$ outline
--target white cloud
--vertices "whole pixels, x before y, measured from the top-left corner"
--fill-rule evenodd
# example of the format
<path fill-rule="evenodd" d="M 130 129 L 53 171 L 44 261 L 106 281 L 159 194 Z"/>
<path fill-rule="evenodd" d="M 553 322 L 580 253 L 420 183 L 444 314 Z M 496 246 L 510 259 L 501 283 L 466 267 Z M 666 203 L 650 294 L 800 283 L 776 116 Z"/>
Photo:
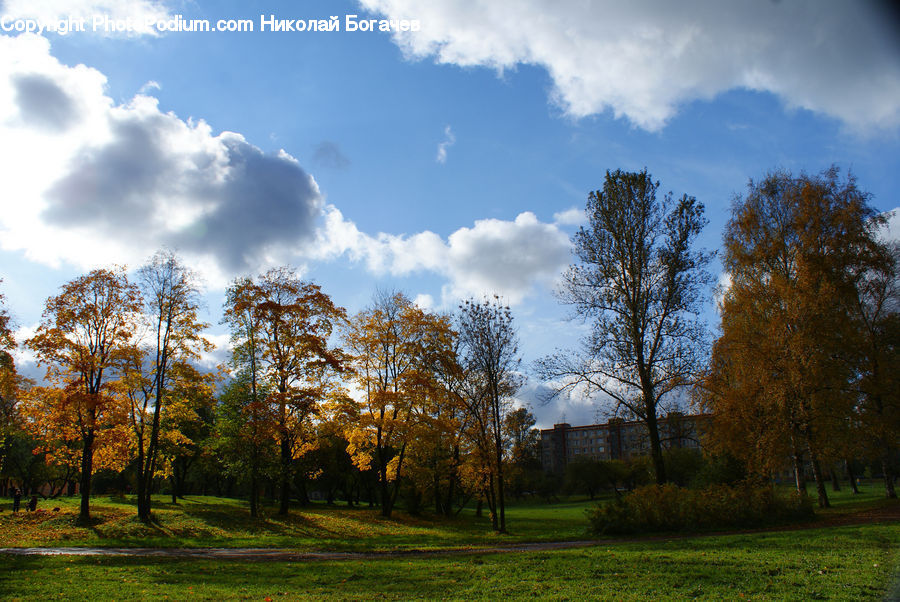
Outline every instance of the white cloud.
<path fill-rule="evenodd" d="M 28 259 L 55 266 L 63 262 L 86 268 L 117 262 L 135 265 L 163 244 L 177 249 L 217 284 L 236 273 L 254 270 L 264 265 L 288 261 L 315 239 L 315 231 L 324 206 L 316 182 L 287 153 L 266 154 L 232 131 L 214 135 L 207 124 L 160 111 L 156 98 L 139 94 L 126 104 L 116 104 L 105 94 L 105 76 L 86 66 L 67 67 L 51 56 L 47 39 L 33 35 L 16 37 L 0 36 L 0 180 L 4 185 L 0 229 L 3 249 L 24 251 Z"/>
<path fill-rule="evenodd" d="M 0 16 L 7 17 L 11 20 L 29 20 L 39 21 L 55 28 L 57 23 L 74 19 L 85 19 L 84 32 L 109 37 L 134 37 L 144 35 L 157 36 L 160 32 L 151 24 L 171 18 L 171 15 L 163 3 L 150 0 L 5 0 L 0 6 Z M 132 25 L 127 29 L 118 28 L 107 23 L 113 24 L 117 21 Z M 83 35 L 74 31 L 63 35 Z M 100 19 L 94 28 L 94 18 Z"/>
<path fill-rule="evenodd" d="M 438 144 L 436 157 L 436 161 L 441 164 L 446 163 L 447 157 L 447 149 L 455 143 L 456 139 L 453 133 L 450 125 L 447 125 L 444 130 L 445 139 Z"/>
<path fill-rule="evenodd" d="M 135 266 L 161 246 L 173 247 L 216 288 L 235 275 L 257 271 L 271 265 L 345 257 L 364 263 L 372 273 L 403 276 L 426 271 L 448 279 L 442 291 L 444 304 L 469 295 L 498 294 L 517 304 L 538 286 L 552 284 L 569 259 L 569 239 L 556 223 L 542 223 L 529 211 L 512 220 L 486 219 L 455 231 L 445 240 L 431 230 L 405 235 L 363 233 L 334 206 L 325 204 L 314 179 L 287 153 L 266 154 L 235 132 L 213 133 L 208 124 L 161 111 L 157 99 L 141 93 L 125 104 L 116 104 L 105 92 L 106 77 L 98 71 L 85 66 L 67 67 L 52 57 L 47 38 L 27 34 L 16 38 L 0 36 L 0 179 L 5 187 L 0 209 L 0 244 L 5 250 L 22 251 L 30 260 L 57 267 L 63 262 L 84 269 L 117 263 Z M 571 220 L 570 211 L 557 216 L 557 220 Z"/>
<path fill-rule="evenodd" d="M 139 94 L 147 94 L 153 90 L 161 90 L 161 85 L 154 80 L 148 80 L 139 90 Z"/>
<path fill-rule="evenodd" d="M 359 0 L 367 10 L 393 18 L 416 18 L 423 24 L 419 32 L 399 32 L 394 39 L 411 58 L 434 57 L 438 62 L 467 66 L 485 66 L 502 71 L 523 64 L 543 66 L 553 80 L 552 99 L 569 115 L 577 118 L 609 111 L 647 130 L 659 130 L 688 101 L 711 98 L 727 90 L 741 88 L 774 93 L 790 108 L 803 108 L 832 116 L 861 131 L 900 126 L 900 54 L 892 19 L 875 3 L 799 0 L 787 2 L 722 2 L 718 0 L 604 2 L 525 0 L 434 0 L 425 4 L 416 0 Z"/>
<path fill-rule="evenodd" d="M 555 225 L 579 225 L 584 224 L 587 220 L 584 209 L 573 207 L 564 211 L 555 213 L 553 216 Z"/>
<path fill-rule="evenodd" d="M 518 304 L 538 286 L 552 285 L 570 259 L 569 237 L 554 224 L 543 223 L 531 212 L 520 213 L 513 221 L 494 219 L 477 220 L 471 228 L 463 227 L 452 233 L 445 241 L 435 233 L 428 231 L 409 236 L 380 233 L 374 237 L 361 232 L 354 223 L 346 220 L 338 209 L 330 206 L 326 210 L 325 226 L 320 232 L 316 248 L 320 259 L 329 259 L 345 254 L 352 259 L 365 262 L 370 271 L 402 276 L 421 271 L 437 273 L 449 278 L 443 292 L 445 304 L 464 297 L 496 293 L 506 298 L 509 303 Z"/>
<path fill-rule="evenodd" d="M 426 310 L 430 310 L 434 308 L 435 304 L 434 300 L 432 296 L 428 294 L 418 294 L 413 301 L 414 304 L 421 309 Z"/>

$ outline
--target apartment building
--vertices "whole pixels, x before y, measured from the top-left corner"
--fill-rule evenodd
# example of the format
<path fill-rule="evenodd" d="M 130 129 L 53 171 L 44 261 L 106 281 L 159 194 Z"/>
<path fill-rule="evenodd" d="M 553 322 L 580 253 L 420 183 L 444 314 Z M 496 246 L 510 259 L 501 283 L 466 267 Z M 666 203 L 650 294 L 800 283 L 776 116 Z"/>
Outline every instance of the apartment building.
<path fill-rule="evenodd" d="M 562 473 L 567 463 L 578 458 L 597 460 L 625 459 L 650 454 L 649 436 L 643 421 L 627 421 L 620 418 L 611 418 L 606 423 L 581 426 L 573 426 L 567 423 L 555 424 L 553 428 L 541 430 L 542 464 L 546 472 Z M 662 449 L 679 448 L 700 448 L 702 435 L 710 417 L 704 414 L 690 415 L 679 412 L 671 412 L 658 420 Z"/>

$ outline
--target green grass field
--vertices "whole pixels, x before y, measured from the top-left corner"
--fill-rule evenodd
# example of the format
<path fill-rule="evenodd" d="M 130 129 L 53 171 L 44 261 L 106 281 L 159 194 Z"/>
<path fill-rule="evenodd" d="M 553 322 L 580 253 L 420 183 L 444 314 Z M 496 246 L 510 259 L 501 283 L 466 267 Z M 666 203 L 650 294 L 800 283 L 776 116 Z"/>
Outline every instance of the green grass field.
<path fill-rule="evenodd" d="M 5 570 L 0 571 L 0 594 L 6 600 L 89 599 L 117 600 L 154 599 L 200 600 L 373 599 L 499 599 L 503 597 L 583 600 L 592 599 L 816 599 L 853 600 L 882 598 L 897 567 L 900 525 L 848 527 L 615 544 L 549 552 L 367 560 L 278 563 L 145 558 L 52 557 L 8 557 L 1 559 Z"/>
<path fill-rule="evenodd" d="M 900 572 L 900 522 L 824 527 L 842 514 L 885 506 L 874 484 L 857 497 L 845 492 L 833 496 L 834 508 L 823 513 L 823 525 L 798 530 L 687 537 L 674 535 L 639 540 L 605 541 L 586 548 L 538 552 L 417 557 L 408 556 L 332 561 L 274 562 L 169 558 L 0 556 L 0 600 L 67 599 L 287 600 L 312 598 L 339 599 L 484 599 L 537 597 L 555 599 L 825 599 L 850 600 L 883 598 Z M 476 519 L 470 511 L 452 521 L 437 517 L 411 517 L 400 512 L 391 520 L 380 519 L 376 510 L 320 506 L 294 510 L 286 520 L 273 515 L 251 522 L 243 502 L 218 498 L 189 498 L 174 506 L 159 500 L 154 513 L 158 523 L 147 527 L 136 520 L 130 501 L 98 498 L 94 507 L 99 523 L 85 530 L 73 526 L 78 500 L 43 501 L 44 509 L 59 504 L 61 511 L 12 517 L 8 510 L 0 515 L 0 546 L 100 545 L 113 546 L 285 547 L 295 550 L 369 551 L 473 547 L 586 538 L 585 500 L 564 501 L 556 504 L 516 503 L 508 510 L 509 536 L 491 534 L 487 518 Z"/>
<path fill-rule="evenodd" d="M 0 547 L 73 546 L 170 547 L 276 547 L 304 551 L 314 550 L 367 551 L 482 546 L 521 542 L 587 539 L 585 510 L 591 503 L 583 500 L 552 504 L 519 504 L 508 508 L 507 517 L 510 533 L 502 536 L 492 533 L 487 515 L 478 519 L 470 509 L 453 519 L 432 515 L 412 516 L 398 510 L 391 519 L 384 519 L 376 509 L 317 504 L 295 509 L 286 517 L 277 516 L 273 507 L 263 518 L 251 519 L 245 501 L 208 497 L 189 497 L 174 505 L 161 496 L 154 500 L 154 523 L 148 525 L 138 521 L 133 501 L 105 498 L 93 500 L 92 513 L 97 523 L 89 528 L 75 527 L 79 501 L 75 497 L 44 501 L 42 513 L 0 514 Z"/>

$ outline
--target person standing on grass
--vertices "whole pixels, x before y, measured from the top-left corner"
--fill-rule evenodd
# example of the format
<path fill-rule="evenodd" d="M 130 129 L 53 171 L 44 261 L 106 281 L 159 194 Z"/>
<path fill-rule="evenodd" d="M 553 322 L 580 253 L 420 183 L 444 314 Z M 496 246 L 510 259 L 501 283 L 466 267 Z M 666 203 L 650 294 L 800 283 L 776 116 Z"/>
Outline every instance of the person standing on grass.
<path fill-rule="evenodd" d="M 33 495 L 28 503 L 27 508 L 28 512 L 33 512 L 35 511 L 37 507 L 38 499 L 37 495 Z"/>
<path fill-rule="evenodd" d="M 21 500 L 21 489 L 15 488 L 13 495 L 13 512 L 16 513 L 19 511 Z"/>

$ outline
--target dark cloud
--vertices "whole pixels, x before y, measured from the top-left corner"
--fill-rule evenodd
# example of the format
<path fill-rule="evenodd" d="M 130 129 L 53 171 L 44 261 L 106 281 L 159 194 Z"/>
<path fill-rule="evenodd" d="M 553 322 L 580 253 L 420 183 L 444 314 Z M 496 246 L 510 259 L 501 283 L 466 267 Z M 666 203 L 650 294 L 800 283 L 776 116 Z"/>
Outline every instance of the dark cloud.
<path fill-rule="evenodd" d="M 161 133 L 167 124 L 166 116 L 146 119 L 136 118 L 113 122 L 111 126 L 112 140 L 102 147 L 85 150 L 74 162 L 69 173 L 57 182 L 48 192 L 48 205 L 43 215 L 47 222 L 58 225 L 91 225 L 104 227 L 111 232 L 129 230 L 138 222 L 145 226 L 154 219 L 153 198 L 170 193 L 171 189 L 184 174 L 179 174 L 175 155 L 168 155 L 161 146 Z"/>
<path fill-rule="evenodd" d="M 74 121 L 76 114 L 74 103 L 71 97 L 50 78 L 41 74 L 18 74 L 11 78 L 15 93 L 15 100 L 24 121 L 29 125 L 45 129 L 58 130 L 64 130 Z"/>
<path fill-rule="evenodd" d="M 347 169 L 350 165 L 350 160 L 342 152 L 337 143 L 329 141 L 322 141 L 316 146 L 313 157 L 313 163 L 319 166 L 335 169 Z"/>
<path fill-rule="evenodd" d="M 86 227 L 130 245 L 169 245 L 189 253 L 211 256 L 227 274 L 256 269 L 265 254 L 278 249 L 295 249 L 314 239 L 316 221 L 322 213 L 321 200 L 315 181 L 288 154 L 266 154 L 234 133 L 211 137 L 207 127 L 187 124 L 171 114 L 159 113 L 154 104 L 110 116 L 110 140 L 102 145 L 86 148 L 72 163 L 68 172 L 51 187 L 42 217 L 53 225 Z"/>
<path fill-rule="evenodd" d="M 286 156 L 265 154 L 259 149 L 241 139 L 232 139 L 225 142 L 229 159 L 227 176 L 224 182 L 208 191 L 213 208 L 172 238 L 171 242 L 180 248 L 213 254 L 224 267 L 233 271 L 253 267 L 260 252 L 271 246 L 288 246 L 313 239 L 315 232 L 315 222 L 321 214 L 320 196 L 314 181 L 296 162 Z"/>

